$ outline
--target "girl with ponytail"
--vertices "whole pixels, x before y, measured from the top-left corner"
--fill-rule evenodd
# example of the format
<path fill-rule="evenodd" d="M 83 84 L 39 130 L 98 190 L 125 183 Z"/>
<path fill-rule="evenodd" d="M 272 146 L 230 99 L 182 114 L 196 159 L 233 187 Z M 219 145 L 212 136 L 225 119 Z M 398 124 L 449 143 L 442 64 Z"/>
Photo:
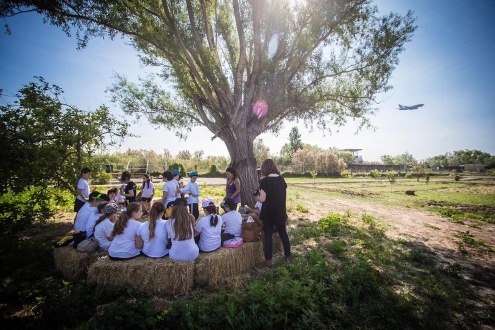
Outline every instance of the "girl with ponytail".
<path fill-rule="evenodd" d="M 206 216 L 202 218 L 197 222 L 195 230 L 200 233 L 200 236 L 198 244 L 199 248 L 202 252 L 211 252 L 219 248 L 221 244 L 221 230 L 223 221 L 221 216 L 217 214 L 217 208 L 214 201 L 211 199 L 205 199 L 202 203 L 203 210 Z"/>
<path fill-rule="evenodd" d="M 187 206 L 187 200 L 178 197 L 173 203 L 172 212 L 170 219 L 167 223 L 166 228 L 168 237 L 173 242 L 169 254 L 169 258 L 180 261 L 191 261 L 196 259 L 199 254 L 199 249 L 194 240 L 196 233 L 194 229 L 194 216 L 189 213 Z"/>
<path fill-rule="evenodd" d="M 136 202 L 131 202 L 127 207 L 126 211 L 121 214 L 120 215 L 115 224 L 110 238 L 112 241 L 108 250 L 109 256 L 111 260 L 125 260 L 134 258 L 140 254 L 140 249 L 137 248 L 136 237 L 137 232 L 141 224 L 139 220 L 143 214 L 142 205 Z"/>
<path fill-rule="evenodd" d="M 160 202 L 155 202 L 150 209 L 149 214 L 149 220 L 141 225 L 137 231 L 136 240 L 136 244 L 137 248 L 141 248 L 144 255 L 154 258 L 159 258 L 166 255 L 170 252 L 166 247 L 168 243 L 168 239 L 165 226 L 166 226 L 167 221 L 161 219 L 165 211 L 164 203 Z"/>

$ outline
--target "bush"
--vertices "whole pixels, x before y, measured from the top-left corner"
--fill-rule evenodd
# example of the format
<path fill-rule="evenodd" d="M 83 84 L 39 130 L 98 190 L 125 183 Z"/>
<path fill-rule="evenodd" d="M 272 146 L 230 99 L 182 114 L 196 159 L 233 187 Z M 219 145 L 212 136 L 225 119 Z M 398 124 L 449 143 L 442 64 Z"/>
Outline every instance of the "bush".
<path fill-rule="evenodd" d="M 9 192 L 0 196 L 0 229 L 2 233 L 9 232 L 14 233 L 25 228 L 37 221 L 44 222 L 50 218 L 55 214 L 56 208 L 67 206 L 73 200 L 73 196 L 66 192 L 61 190 L 51 188 L 34 187 L 36 188 L 27 189 L 19 193 Z"/>
<path fill-rule="evenodd" d="M 369 172 L 369 174 L 372 178 L 377 179 L 381 178 L 381 172 L 375 169 Z"/>
<path fill-rule="evenodd" d="M 99 172 L 95 173 L 92 173 L 92 184 L 101 185 L 105 184 L 109 184 L 111 179 L 112 178 L 110 174 L 105 172 Z"/>
<path fill-rule="evenodd" d="M 340 174 L 343 178 L 347 178 L 351 176 L 351 172 L 348 170 L 343 170 Z"/>
<path fill-rule="evenodd" d="M 218 171 L 218 169 L 216 165 L 214 164 L 213 163 L 210 167 L 209 171 L 207 173 L 201 174 L 201 176 L 206 177 L 221 177 L 225 174 L 223 173 Z"/>
<path fill-rule="evenodd" d="M 412 174 L 411 173 L 407 173 L 405 176 L 406 179 L 412 179 Z"/>

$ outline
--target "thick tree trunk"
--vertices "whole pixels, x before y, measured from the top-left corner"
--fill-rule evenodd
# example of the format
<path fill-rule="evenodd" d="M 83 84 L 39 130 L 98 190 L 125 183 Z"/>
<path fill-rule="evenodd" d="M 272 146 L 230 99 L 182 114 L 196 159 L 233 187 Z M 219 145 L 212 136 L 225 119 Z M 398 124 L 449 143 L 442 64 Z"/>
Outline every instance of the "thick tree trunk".
<path fill-rule="evenodd" d="M 259 179 L 256 171 L 257 167 L 257 161 L 254 157 L 253 146 L 253 138 L 248 137 L 247 130 L 238 127 L 229 129 L 220 133 L 219 136 L 225 143 L 232 161 L 231 166 L 235 168 L 241 183 L 241 206 L 246 204 L 252 207 L 255 203 L 252 193 L 259 185 Z M 257 160 L 261 162 L 264 160 Z"/>

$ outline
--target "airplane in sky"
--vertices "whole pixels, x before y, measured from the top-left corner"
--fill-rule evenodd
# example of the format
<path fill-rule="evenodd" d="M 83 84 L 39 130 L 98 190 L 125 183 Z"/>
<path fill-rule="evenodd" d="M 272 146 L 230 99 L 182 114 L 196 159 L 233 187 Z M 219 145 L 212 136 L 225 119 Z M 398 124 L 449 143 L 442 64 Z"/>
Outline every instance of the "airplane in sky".
<path fill-rule="evenodd" d="M 419 108 L 420 107 L 424 106 L 424 104 L 419 104 L 411 106 L 404 106 L 400 104 L 399 105 L 398 111 L 399 110 L 415 110 Z"/>

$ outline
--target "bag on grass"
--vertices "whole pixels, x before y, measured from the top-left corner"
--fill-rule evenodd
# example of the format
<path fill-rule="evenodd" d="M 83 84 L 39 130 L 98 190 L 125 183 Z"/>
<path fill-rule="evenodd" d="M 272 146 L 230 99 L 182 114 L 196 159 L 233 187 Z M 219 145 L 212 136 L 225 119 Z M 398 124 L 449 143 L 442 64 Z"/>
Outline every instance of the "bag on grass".
<path fill-rule="evenodd" d="M 88 238 L 80 242 L 77 246 L 77 250 L 81 252 L 88 253 L 94 253 L 98 251 L 99 247 L 98 241 L 93 237 Z"/>

